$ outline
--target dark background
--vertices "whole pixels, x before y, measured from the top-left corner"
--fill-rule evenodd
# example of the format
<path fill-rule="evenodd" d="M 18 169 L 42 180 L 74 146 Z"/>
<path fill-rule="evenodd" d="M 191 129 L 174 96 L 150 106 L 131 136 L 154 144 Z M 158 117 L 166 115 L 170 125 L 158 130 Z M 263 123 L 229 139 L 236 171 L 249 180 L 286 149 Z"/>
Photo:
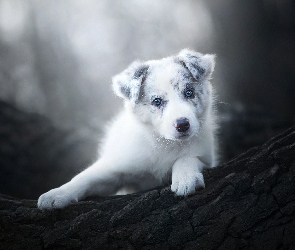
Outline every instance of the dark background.
<path fill-rule="evenodd" d="M 98 142 L 101 137 L 103 124 L 119 111 L 122 102 L 111 93 L 111 77 L 125 68 L 134 60 L 156 59 L 171 55 L 186 47 L 205 53 L 213 53 L 217 55 L 217 65 L 212 81 L 217 93 L 217 107 L 220 125 L 219 138 L 221 163 L 250 148 L 261 144 L 268 139 L 294 124 L 295 102 L 295 70 L 295 2 L 290 0 L 250 0 L 246 1 L 220 0 L 197 1 L 193 0 L 140 1 L 50 0 L 0 0 L 0 183 L 0 192 L 19 197 L 36 199 L 40 194 L 67 181 L 88 165 L 95 160 Z"/>

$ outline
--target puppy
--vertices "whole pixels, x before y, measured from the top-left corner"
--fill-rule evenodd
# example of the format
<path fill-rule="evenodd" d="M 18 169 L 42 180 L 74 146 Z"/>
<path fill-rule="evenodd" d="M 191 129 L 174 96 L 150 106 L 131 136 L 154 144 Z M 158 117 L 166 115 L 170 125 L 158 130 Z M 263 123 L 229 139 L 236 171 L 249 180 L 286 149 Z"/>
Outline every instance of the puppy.
<path fill-rule="evenodd" d="M 184 48 L 179 54 L 159 60 L 154 60 L 143 62 L 137 61 L 133 63 L 123 72 L 113 77 L 113 89 L 116 95 L 124 99 L 124 109 L 107 128 L 106 135 L 101 147 L 99 159 L 91 166 L 76 176 L 69 182 L 40 196 L 38 203 L 39 209 L 46 209 L 63 208 L 88 196 L 96 195 L 105 196 L 113 195 L 125 188 L 129 193 L 148 189 L 161 185 L 171 183 L 171 189 L 177 196 L 186 196 L 194 193 L 196 189 L 204 187 L 204 180 L 201 172 L 204 167 L 210 168 L 215 165 L 215 150 L 214 132 L 216 127 L 213 106 L 214 99 L 210 79 L 215 66 L 214 55 L 208 54 L 204 55 Z"/>

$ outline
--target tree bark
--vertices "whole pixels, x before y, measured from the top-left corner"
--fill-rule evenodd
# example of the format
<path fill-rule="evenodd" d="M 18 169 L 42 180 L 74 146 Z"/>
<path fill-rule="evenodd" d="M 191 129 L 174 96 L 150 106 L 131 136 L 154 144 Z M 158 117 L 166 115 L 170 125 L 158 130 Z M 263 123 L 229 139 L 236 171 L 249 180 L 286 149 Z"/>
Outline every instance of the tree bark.
<path fill-rule="evenodd" d="M 295 126 L 259 147 L 254 148 L 227 163 L 204 172 L 206 188 L 191 196 L 183 198 L 175 197 L 168 187 L 160 187 L 156 189 L 130 195 L 88 199 L 61 210 L 47 211 L 41 211 L 36 208 L 36 200 L 22 200 L 5 196 L 0 197 L 0 212 L 1 216 L 0 227 L 0 249 L 207 249 L 295 249 Z"/>

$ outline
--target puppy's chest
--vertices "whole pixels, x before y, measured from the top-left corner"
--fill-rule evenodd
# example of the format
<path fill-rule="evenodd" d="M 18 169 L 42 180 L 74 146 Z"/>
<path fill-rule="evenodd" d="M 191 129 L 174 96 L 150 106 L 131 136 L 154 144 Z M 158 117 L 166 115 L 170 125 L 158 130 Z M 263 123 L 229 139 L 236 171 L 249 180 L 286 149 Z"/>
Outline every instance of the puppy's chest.
<path fill-rule="evenodd" d="M 178 158 L 186 156 L 191 155 L 193 151 L 191 145 L 177 144 L 173 143 L 173 144 L 168 141 L 158 141 L 154 146 L 152 150 L 152 154 L 153 156 L 151 158 L 153 167 L 156 168 L 170 168 Z"/>

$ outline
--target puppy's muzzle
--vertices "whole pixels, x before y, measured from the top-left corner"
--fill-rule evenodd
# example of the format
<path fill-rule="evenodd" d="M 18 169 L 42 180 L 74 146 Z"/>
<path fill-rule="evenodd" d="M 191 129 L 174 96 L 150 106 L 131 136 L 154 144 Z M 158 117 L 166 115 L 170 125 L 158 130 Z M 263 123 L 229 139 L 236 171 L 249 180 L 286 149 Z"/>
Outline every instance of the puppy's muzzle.
<path fill-rule="evenodd" d="M 179 132 L 185 132 L 190 128 L 190 124 L 188 119 L 183 117 L 178 119 L 177 119 L 174 125 L 175 125 L 176 130 Z"/>

